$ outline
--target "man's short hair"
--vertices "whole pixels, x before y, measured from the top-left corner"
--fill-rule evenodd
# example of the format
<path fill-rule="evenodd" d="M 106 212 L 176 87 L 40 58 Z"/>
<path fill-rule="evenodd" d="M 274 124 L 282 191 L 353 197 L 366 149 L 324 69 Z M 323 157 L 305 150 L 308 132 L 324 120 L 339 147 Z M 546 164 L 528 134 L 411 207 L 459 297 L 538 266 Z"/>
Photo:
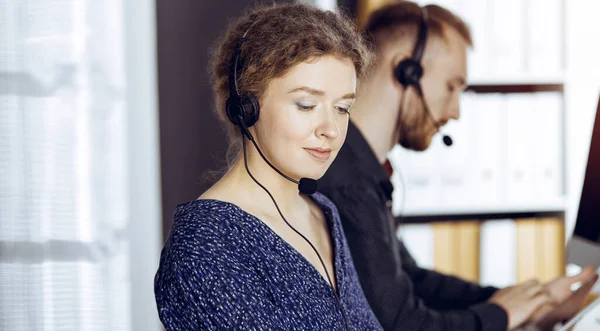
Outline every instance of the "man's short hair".
<path fill-rule="evenodd" d="M 364 30 L 371 43 L 376 49 L 393 40 L 396 41 L 400 38 L 410 38 L 415 41 L 417 37 L 417 31 L 422 15 L 421 7 L 416 3 L 409 1 L 399 1 L 386 5 L 373 12 L 370 16 Z M 459 17 L 448 10 L 442 7 L 435 5 L 427 5 L 426 8 L 428 15 L 429 36 L 437 36 L 445 40 L 445 28 L 449 27 L 454 29 L 462 36 L 469 46 L 473 46 L 472 38 L 469 26 Z"/>

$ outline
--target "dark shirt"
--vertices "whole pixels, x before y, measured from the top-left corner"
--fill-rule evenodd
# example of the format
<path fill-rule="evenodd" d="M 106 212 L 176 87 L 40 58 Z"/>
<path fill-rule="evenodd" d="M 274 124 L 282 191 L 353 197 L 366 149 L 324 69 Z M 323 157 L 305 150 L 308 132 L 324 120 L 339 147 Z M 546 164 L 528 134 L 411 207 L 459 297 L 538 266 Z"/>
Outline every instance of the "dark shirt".
<path fill-rule="evenodd" d="M 344 321 L 330 285 L 308 260 L 264 223 L 233 204 L 216 200 L 197 200 L 179 205 L 176 209 L 173 226 L 161 254 L 160 265 L 155 278 L 155 296 L 160 319 L 167 330 L 345 330 Z M 346 314 L 350 330 L 381 330 L 381 326 L 366 301 L 356 274 L 335 206 L 323 195 L 316 193 L 311 197 L 322 209 L 326 218 L 333 246 L 335 274 L 340 301 Z"/>
<path fill-rule="evenodd" d="M 395 222 L 391 212 L 391 187 L 385 168 L 380 164 L 371 148 L 356 126 L 351 121 L 346 140 L 336 159 L 324 177 L 319 180 L 319 191 L 328 196 L 339 209 L 343 227 L 362 287 L 369 303 L 385 330 L 410 330 L 503 331 L 507 329 L 508 322 L 506 312 L 499 306 L 486 302 L 497 289 L 492 287 L 481 287 L 476 284 L 419 267 L 401 241 L 397 238 Z"/>

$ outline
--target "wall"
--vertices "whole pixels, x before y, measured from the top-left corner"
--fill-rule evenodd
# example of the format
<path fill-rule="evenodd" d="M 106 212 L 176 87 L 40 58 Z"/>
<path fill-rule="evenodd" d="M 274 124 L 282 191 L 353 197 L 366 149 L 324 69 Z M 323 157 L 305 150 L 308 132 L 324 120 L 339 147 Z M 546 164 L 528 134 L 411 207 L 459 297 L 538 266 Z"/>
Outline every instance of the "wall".
<path fill-rule="evenodd" d="M 244 9 L 256 2 L 248 0 L 223 0 L 217 1 L 176 0 L 172 1 L 156 1 L 157 25 L 157 50 L 160 124 L 162 193 L 163 221 L 163 234 L 165 238 L 171 226 L 173 211 L 177 204 L 195 199 L 205 191 L 211 184 L 204 176 L 208 170 L 217 170 L 224 164 L 216 160 L 223 160 L 227 146 L 225 133 L 213 110 L 212 92 L 208 71 L 211 50 L 216 41 L 224 32 L 229 21 L 243 13 Z"/>

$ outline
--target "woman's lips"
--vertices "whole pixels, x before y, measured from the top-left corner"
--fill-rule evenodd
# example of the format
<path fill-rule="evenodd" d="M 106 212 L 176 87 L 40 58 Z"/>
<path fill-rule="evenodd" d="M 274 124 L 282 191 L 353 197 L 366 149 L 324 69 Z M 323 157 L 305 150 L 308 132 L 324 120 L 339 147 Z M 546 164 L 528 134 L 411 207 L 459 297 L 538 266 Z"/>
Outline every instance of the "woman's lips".
<path fill-rule="evenodd" d="M 327 161 L 329 158 L 331 154 L 331 149 L 317 148 L 304 148 L 309 154 L 315 158 L 320 161 Z"/>

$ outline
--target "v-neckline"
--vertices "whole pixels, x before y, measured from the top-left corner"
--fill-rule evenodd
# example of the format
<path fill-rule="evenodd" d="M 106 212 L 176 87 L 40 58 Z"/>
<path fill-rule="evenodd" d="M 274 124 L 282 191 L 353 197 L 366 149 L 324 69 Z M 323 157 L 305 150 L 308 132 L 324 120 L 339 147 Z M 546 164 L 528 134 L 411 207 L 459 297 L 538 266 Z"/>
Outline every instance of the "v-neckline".
<path fill-rule="evenodd" d="M 247 216 L 267 231 L 275 240 L 280 242 L 299 259 L 316 275 L 320 282 L 324 285 L 339 298 L 341 294 L 343 282 L 341 260 L 341 244 L 338 239 L 340 229 L 336 226 L 336 222 L 333 218 L 334 216 L 329 207 L 324 205 L 314 196 L 309 196 L 312 201 L 316 203 L 323 213 L 327 226 L 328 235 L 330 236 L 333 250 L 333 275 L 336 281 L 336 289 L 329 282 L 305 256 L 258 217 L 246 211 L 239 206 L 233 203 L 216 199 L 200 199 L 195 201 L 215 202 L 230 205 L 243 214 Z"/>

